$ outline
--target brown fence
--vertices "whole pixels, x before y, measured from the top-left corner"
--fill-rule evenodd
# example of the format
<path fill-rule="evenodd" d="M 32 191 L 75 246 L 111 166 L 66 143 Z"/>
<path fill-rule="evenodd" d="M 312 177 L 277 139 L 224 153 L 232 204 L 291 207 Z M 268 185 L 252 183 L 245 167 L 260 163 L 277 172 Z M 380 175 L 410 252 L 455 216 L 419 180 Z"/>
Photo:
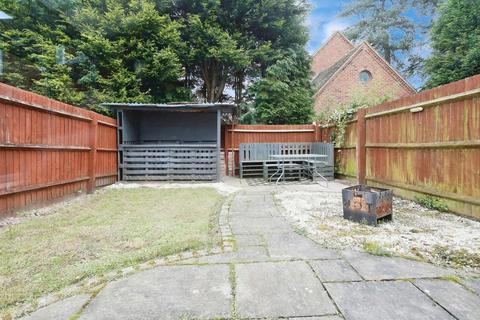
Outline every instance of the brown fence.
<path fill-rule="evenodd" d="M 26 91 L 0 83 L 0 217 L 20 209 L 40 205 L 80 191 L 93 191 L 94 188 L 115 182 L 117 178 L 116 120 L 84 109 L 78 108 Z"/>
<path fill-rule="evenodd" d="M 348 124 L 343 145 L 335 151 L 337 172 L 350 177 L 357 177 L 372 185 L 392 187 L 397 194 L 408 198 L 412 198 L 421 194 L 426 194 L 442 198 L 446 201 L 451 210 L 472 217 L 480 218 L 480 75 L 429 90 L 358 112 L 355 119 Z M 323 140 L 328 142 L 332 128 L 323 128 L 321 134 Z"/>
<path fill-rule="evenodd" d="M 238 173 L 239 164 L 238 149 L 240 144 L 245 143 L 264 143 L 287 142 L 315 142 L 320 140 L 320 128 L 314 124 L 302 125 L 238 125 L 227 125 L 223 127 L 222 134 L 222 146 L 224 153 L 227 174 L 234 175 Z"/>

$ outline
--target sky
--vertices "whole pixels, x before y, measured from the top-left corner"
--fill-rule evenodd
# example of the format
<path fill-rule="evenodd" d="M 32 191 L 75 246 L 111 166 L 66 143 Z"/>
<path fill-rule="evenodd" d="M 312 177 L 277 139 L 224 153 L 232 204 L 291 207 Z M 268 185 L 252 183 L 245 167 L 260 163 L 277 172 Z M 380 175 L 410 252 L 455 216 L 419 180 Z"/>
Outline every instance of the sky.
<path fill-rule="evenodd" d="M 350 1 L 344 0 L 310 0 L 312 7 L 310 14 L 307 19 L 307 24 L 310 35 L 310 39 L 307 45 L 307 50 L 312 53 L 334 32 L 343 30 L 352 24 L 351 20 L 339 18 L 337 16 L 342 9 L 342 5 Z"/>
<path fill-rule="evenodd" d="M 311 6 L 311 11 L 306 22 L 309 32 L 310 39 L 306 46 L 309 53 L 314 53 L 328 37 L 336 31 L 342 31 L 350 26 L 355 22 L 354 18 L 339 18 L 338 16 L 344 5 L 349 3 L 353 0 L 310 0 Z M 418 89 L 422 87 L 424 82 L 423 78 L 417 75 L 414 75 L 406 79 L 412 86 Z M 431 50 L 429 46 L 425 45 L 414 50 L 418 51 L 424 57 L 428 56 Z M 422 17 L 415 16 L 413 13 L 406 13 L 411 18 L 421 21 Z"/>

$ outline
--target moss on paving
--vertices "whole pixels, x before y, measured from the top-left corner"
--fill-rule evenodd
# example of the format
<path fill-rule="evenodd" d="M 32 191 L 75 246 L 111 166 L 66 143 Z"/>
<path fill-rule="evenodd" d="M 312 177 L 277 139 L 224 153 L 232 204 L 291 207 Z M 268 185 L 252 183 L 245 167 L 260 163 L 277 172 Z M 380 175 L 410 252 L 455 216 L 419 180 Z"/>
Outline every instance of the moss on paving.
<path fill-rule="evenodd" d="M 85 278 L 104 275 L 110 271 L 114 271 L 161 256 L 217 245 L 220 240 L 218 233 L 218 214 L 223 198 L 214 189 L 206 188 L 164 189 L 141 188 L 137 189 L 110 189 L 54 211 L 50 214 L 7 227 L 0 231 L 0 315 L 5 314 L 16 305 L 33 301 L 37 298 L 51 292 L 56 292 Z"/>

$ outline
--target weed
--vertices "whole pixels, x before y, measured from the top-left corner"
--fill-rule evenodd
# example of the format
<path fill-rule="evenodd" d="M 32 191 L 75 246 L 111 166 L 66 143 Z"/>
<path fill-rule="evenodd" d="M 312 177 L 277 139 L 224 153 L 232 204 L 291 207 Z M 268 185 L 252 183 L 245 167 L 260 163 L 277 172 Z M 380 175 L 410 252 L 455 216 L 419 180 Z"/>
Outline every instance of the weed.
<path fill-rule="evenodd" d="M 307 232 L 305 228 L 301 227 L 299 227 L 295 226 L 294 228 L 294 232 L 298 234 L 299 235 L 303 236 L 307 236 Z"/>
<path fill-rule="evenodd" d="M 463 284 L 459 277 L 454 275 L 446 275 L 448 276 L 444 276 L 440 277 L 441 280 L 450 281 L 457 283 L 463 286 Z"/>
<path fill-rule="evenodd" d="M 415 198 L 415 202 L 426 208 L 436 210 L 442 212 L 448 212 L 448 207 L 446 203 L 442 200 L 438 198 L 426 195 L 427 196 L 416 196 Z"/>
<path fill-rule="evenodd" d="M 235 300 L 236 302 L 236 289 L 237 285 L 236 280 L 236 274 L 235 265 L 230 263 L 229 268 L 229 278 L 231 285 L 232 305 L 231 304 L 232 314 L 232 319 L 236 319 L 238 318 L 237 314 L 236 305 Z"/>
<path fill-rule="evenodd" d="M 389 257 L 392 256 L 392 253 L 383 248 L 380 244 L 376 242 L 366 241 L 363 244 L 363 249 L 370 254 L 378 256 L 385 256 Z"/>
<path fill-rule="evenodd" d="M 448 264 L 457 267 L 466 267 L 464 266 L 475 268 L 480 268 L 480 254 L 471 253 L 464 249 L 452 249 L 445 246 L 435 246 L 433 251 L 433 255 L 442 260 Z"/>

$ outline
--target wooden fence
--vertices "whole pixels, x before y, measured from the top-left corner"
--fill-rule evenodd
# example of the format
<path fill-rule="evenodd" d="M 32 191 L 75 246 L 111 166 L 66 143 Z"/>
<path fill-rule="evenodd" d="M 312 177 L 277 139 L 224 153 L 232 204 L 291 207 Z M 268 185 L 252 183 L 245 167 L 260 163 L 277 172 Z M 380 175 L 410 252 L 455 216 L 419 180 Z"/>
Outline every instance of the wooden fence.
<path fill-rule="evenodd" d="M 239 145 L 243 143 L 277 143 L 300 142 L 316 142 L 320 141 L 320 128 L 314 124 L 302 125 L 239 125 L 236 124 L 224 126 L 222 132 L 222 148 L 224 151 L 224 155 L 227 175 L 237 175 L 239 167 Z"/>
<path fill-rule="evenodd" d="M 62 197 L 82 191 L 92 192 L 97 187 L 113 183 L 117 180 L 117 157 L 116 120 L 84 109 L 78 108 L 23 90 L 0 83 L 0 217 L 10 214 L 20 209 L 41 205 Z"/>
<path fill-rule="evenodd" d="M 354 177 L 371 185 L 386 186 L 394 189 L 396 194 L 409 198 L 426 194 L 444 199 L 452 211 L 475 218 L 480 218 L 480 75 L 479 75 L 360 111 L 348 125 L 346 130 L 345 139 L 341 148 L 336 148 L 335 156 L 337 173 L 350 177 Z M 332 128 L 323 128 L 320 133 L 322 141 L 330 141 Z"/>

